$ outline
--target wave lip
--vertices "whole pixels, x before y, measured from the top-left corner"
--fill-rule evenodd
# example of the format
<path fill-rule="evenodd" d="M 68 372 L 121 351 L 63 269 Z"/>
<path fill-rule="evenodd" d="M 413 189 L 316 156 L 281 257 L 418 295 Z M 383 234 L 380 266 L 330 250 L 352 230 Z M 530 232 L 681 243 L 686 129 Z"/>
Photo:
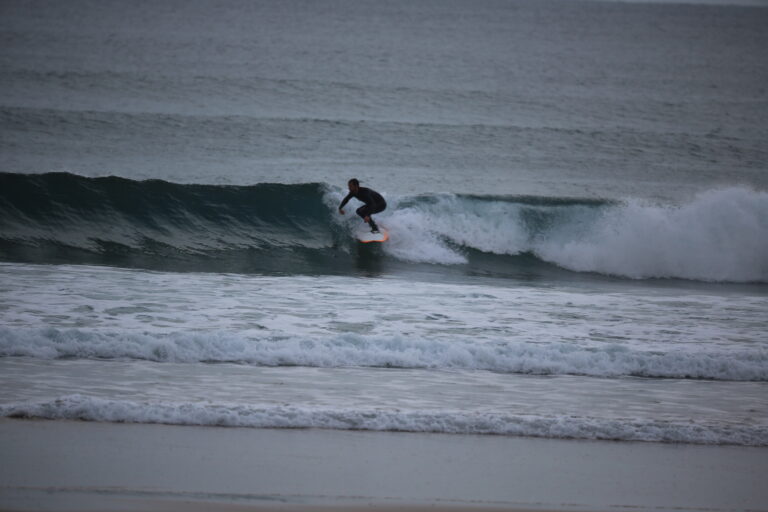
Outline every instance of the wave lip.
<path fill-rule="evenodd" d="M 499 435 L 572 439 L 640 441 L 698 444 L 725 444 L 751 446 L 768 446 L 768 428 L 759 426 L 725 426 L 636 419 L 608 419 L 567 416 L 543 416 L 451 411 L 418 412 L 373 408 L 361 410 L 279 405 L 272 406 L 171 402 L 140 402 L 104 399 L 79 395 L 67 395 L 51 401 L 33 403 L 29 402 L 0 405 L 0 416 L 18 418 L 30 418 L 185 425 L 270 428 L 317 428 L 341 430 L 357 430 Z"/>
<path fill-rule="evenodd" d="M 77 330 L 0 328 L 0 357 L 10 357 L 108 359 L 131 359 L 161 362 L 233 362 L 262 366 L 351 367 L 383 367 L 413 369 L 459 369 L 541 375 L 582 375 L 600 377 L 620 377 L 687 378 L 732 381 L 768 381 L 768 353 L 763 349 L 719 351 L 678 351 L 656 352 L 637 350 L 618 345 L 588 347 L 566 343 L 536 344 L 508 341 L 478 343 L 472 340 L 436 340 L 402 337 L 373 337 L 350 334 L 324 338 L 295 337 L 253 338 L 227 332 L 155 334 L 121 333 Z"/>

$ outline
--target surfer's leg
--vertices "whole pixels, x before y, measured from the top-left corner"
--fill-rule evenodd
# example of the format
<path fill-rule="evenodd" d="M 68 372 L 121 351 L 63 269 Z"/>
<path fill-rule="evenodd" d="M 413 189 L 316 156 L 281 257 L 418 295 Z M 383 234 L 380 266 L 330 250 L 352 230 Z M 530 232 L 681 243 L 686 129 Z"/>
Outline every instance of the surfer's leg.
<path fill-rule="evenodd" d="M 378 227 L 373 219 L 371 218 L 372 210 L 369 205 L 364 205 L 357 209 L 356 212 L 362 219 L 368 223 L 371 228 L 371 232 L 378 232 Z"/>
<path fill-rule="evenodd" d="M 370 215 L 370 209 L 368 205 L 363 205 L 356 210 L 357 215 L 361 217 L 364 221 L 366 217 Z"/>
<path fill-rule="evenodd" d="M 379 231 L 378 227 L 372 217 L 372 214 L 376 213 L 380 213 L 386 209 L 386 202 L 375 209 L 371 209 L 369 216 L 370 221 L 369 224 L 371 227 L 373 232 L 377 232 Z"/>

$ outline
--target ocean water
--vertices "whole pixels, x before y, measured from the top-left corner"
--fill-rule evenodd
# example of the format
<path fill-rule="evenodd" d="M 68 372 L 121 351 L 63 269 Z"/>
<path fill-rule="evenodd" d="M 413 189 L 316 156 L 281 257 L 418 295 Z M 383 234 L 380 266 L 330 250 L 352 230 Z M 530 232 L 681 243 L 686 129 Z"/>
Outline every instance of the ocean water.
<path fill-rule="evenodd" d="M 434 1 L 128 2 L 69 1 L 0 3 L 0 415 L 9 417 L 269 428 L 322 428 L 768 446 L 768 64 L 768 5 L 762 1 L 689 3 L 564 0 Z M 353 238 L 361 219 L 336 210 L 351 176 L 382 193 L 390 206 L 375 218 L 391 232 L 385 244 L 360 244 Z"/>

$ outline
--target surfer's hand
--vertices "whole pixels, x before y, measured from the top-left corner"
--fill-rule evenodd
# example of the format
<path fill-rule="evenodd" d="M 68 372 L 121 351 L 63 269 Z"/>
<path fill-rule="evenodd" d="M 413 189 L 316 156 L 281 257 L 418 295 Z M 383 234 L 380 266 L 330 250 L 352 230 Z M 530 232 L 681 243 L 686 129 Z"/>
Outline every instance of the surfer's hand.
<path fill-rule="evenodd" d="M 344 210 L 341 208 L 339 208 L 339 213 L 343 215 L 345 214 Z"/>
<path fill-rule="evenodd" d="M 366 216 L 364 219 L 365 222 L 368 223 L 370 222 L 370 216 Z"/>

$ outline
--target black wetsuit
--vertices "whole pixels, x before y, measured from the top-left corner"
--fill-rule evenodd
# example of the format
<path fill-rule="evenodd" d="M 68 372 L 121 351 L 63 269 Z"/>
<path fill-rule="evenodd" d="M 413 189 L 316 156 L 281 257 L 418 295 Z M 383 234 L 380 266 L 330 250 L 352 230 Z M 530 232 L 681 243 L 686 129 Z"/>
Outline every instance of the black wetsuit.
<path fill-rule="evenodd" d="M 357 193 L 350 192 L 343 200 L 338 209 L 342 209 L 353 196 L 366 204 L 357 209 L 356 212 L 361 218 L 365 219 L 365 217 L 385 210 L 386 206 L 386 202 L 382 196 L 374 190 L 364 187 L 358 187 Z M 371 217 L 369 225 L 375 231 L 379 230 Z"/>

